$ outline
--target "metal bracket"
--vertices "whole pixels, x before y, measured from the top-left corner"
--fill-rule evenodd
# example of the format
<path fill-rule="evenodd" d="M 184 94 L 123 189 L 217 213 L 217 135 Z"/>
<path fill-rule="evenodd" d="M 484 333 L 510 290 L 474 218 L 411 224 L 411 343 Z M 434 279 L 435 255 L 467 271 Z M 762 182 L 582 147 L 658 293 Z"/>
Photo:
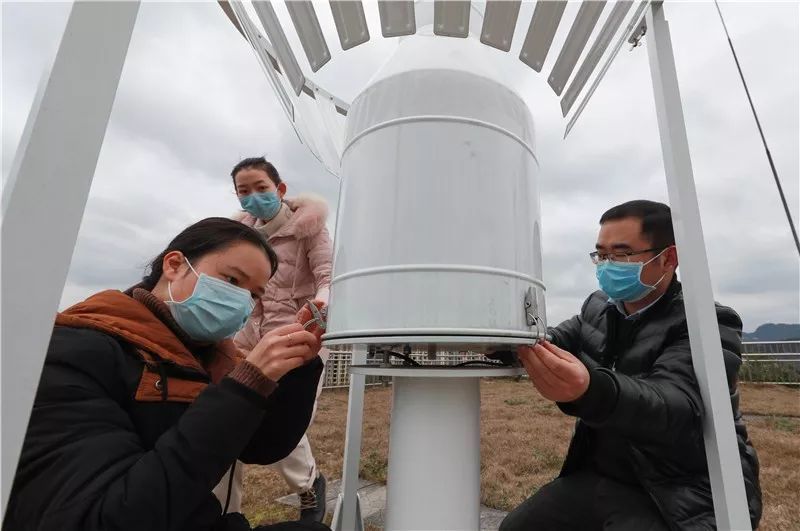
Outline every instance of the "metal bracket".
<path fill-rule="evenodd" d="M 343 518 L 344 520 L 343 507 L 344 496 L 341 492 L 338 496 L 333 515 L 331 524 L 331 528 L 336 531 L 348 531 L 343 528 Z M 355 519 L 354 523 L 355 527 L 353 531 L 365 531 L 362 504 L 360 494 L 356 491 L 355 504 Z"/>
<path fill-rule="evenodd" d="M 525 313 L 527 326 L 533 326 L 537 325 L 538 315 L 535 293 L 533 291 L 533 287 L 529 287 L 524 296 L 524 311 Z"/>
<path fill-rule="evenodd" d="M 647 31 L 647 25 L 646 18 L 643 18 L 639 25 L 630 36 L 627 42 L 632 45 L 631 50 L 632 50 L 641 45 L 641 42 L 645 35 Z"/>
<path fill-rule="evenodd" d="M 524 309 L 526 318 L 526 322 L 529 327 L 536 326 L 537 340 L 545 339 L 549 341 L 551 338 L 547 333 L 547 329 L 543 319 L 538 314 L 538 307 L 534 287 L 530 286 L 526 292 L 524 298 Z"/>
<path fill-rule="evenodd" d="M 303 329 L 308 329 L 312 325 L 316 324 L 318 328 L 324 331 L 327 329 L 327 305 L 320 310 L 311 299 L 307 299 L 306 304 L 312 314 L 312 318 L 303 324 Z"/>

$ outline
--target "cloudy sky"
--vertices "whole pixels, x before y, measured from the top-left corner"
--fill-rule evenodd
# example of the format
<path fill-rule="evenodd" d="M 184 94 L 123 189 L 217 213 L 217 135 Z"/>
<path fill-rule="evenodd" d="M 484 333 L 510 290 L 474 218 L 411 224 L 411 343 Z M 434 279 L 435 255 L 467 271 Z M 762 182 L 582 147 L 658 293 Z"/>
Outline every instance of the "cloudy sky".
<path fill-rule="evenodd" d="M 291 129 L 251 50 L 214 3 L 142 3 L 62 300 L 62 307 L 104 288 L 124 288 L 136 282 L 146 264 L 181 228 L 205 216 L 229 215 L 239 207 L 228 176 L 232 164 L 243 157 L 264 154 L 278 166 L 293 192 L 312 191 L 325 196 L 335 208 L 338 183 L 307 151 Z M 669 3 L 666 14 L 671 24 L 715 297 L 740 311 L 748 332 L 763 322 L 800 322 L 800 269 L 786 220 L 713 2 Z M 576 312 L 597 281 L 586 253 L 593 248 L 599 215 L 613 204 L 636 198 L 667 199 L 645 46 L 629 52 L 626 45 L 571 136 L 562 141 L 564 121 L 543 76 L 530 73 L 517 79 L 515 88 L 529 101 L 537 124 L 543 229 L 544 280 L 548 287 L 548 320 L 552 325 Z M 796 221 L 800 218 L 798 182 L 800 23 L 798 3 L 741 2 L 721 4 Z M 2 173 L 5 181 L 41 74 L 54 56 L 71 4 L 2 1 Z M 341 61 L 326 76 L 349 80 L 338 87 L 340 94 L 353 95 L 363 81 L 367 56 L 358 68 Z"/>

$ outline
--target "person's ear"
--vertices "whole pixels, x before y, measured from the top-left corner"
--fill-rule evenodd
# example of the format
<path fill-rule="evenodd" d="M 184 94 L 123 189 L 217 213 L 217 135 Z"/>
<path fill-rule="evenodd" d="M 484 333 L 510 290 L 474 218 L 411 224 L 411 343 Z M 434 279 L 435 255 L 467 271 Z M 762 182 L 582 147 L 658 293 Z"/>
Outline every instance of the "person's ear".
<path fill-rule="evenodd" d="M 277 187 L 278 194 L 281 199 L 285 196 L 287 189 L 287 187 L 285 183 L 281 182 Z"/>
<path fill-rule="evenodd" d="M 673 269 L 673 270 L 677 269 L 679 263 L 677 249 L 674 244 L 666 249 L 665 254 L 665 260 L 664 265 Z"/>
<path fill-rule="evenodd" d="M 170 282 L 173 282 L 181 276 L 184 267 L 186 263 L 183 253 L 179 251 L 172 251 L 165 255 L 162 261 L 162 277 L 166 279 Z"/>

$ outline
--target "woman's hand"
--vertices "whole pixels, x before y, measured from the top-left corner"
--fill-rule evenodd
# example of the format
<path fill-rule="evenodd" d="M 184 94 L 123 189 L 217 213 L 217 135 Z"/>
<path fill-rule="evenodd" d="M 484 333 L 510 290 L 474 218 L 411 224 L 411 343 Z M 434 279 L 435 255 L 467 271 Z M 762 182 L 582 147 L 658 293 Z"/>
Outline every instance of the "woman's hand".
<path fill-rule="evenodd" d="M 296 322 L 303 325 L 313 320 L 315 316 L 307 304 L 298 311 L 296 318 Z M 321 337 L 325 332 L 325 328 L 321 327 L 315 322 L 308 326 L 307 330 L 316 336 L 318 340 L 322 338 Z M 314 305 L 323 316 L 327 316 L 327 306 L 325 302 L 318 300 L 311 300 L 310 303 Z"/>
<path fill-rule="evenodd" d="M 307 363 L 317 356 L 320 346 L 319 338 L 313 334 L 303 329 L 301 324 L 291 324 L 273 330 L 265 334 L 245 359 L 260 369 L 264 375 L 276 382 L 288 372 Z"/>

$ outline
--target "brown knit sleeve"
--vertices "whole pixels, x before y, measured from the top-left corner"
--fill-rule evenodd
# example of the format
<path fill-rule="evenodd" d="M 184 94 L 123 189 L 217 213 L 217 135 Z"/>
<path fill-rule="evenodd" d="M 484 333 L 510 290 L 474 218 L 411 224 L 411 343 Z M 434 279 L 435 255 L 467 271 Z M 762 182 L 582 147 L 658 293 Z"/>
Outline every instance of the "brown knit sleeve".
<path fill-rule="evenodd" d="M 267 377 L 253 364 L 245 360 L 239 363 L 228 375 L 230 378 L 260 394 L 265 398 L 269 396 L 277 387 L 277 383 Z"/>

